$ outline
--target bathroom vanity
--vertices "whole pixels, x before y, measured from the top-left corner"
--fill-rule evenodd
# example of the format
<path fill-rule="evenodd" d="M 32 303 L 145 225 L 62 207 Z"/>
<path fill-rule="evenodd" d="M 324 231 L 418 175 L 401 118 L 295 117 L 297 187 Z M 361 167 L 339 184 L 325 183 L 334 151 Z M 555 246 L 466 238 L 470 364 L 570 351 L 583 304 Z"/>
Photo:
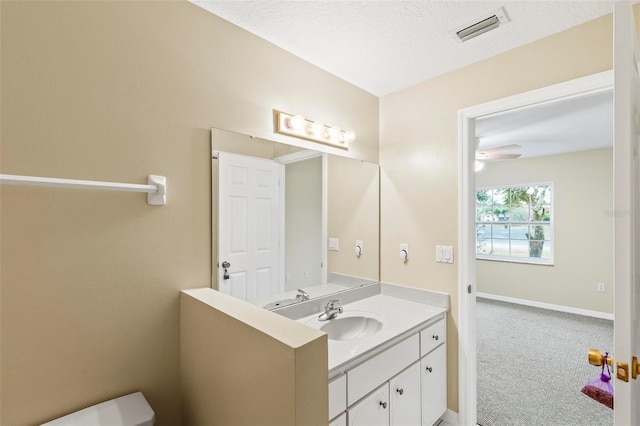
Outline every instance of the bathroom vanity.
<path fill-rule="evenodd" d="M 380 283 L 377 294 L 371 289 L 361 291 L 363 297 L 359 299 L 348 292 L 332 295 L 326 306 L 336 314 L 334 318 L 321 320 L 318 312 L 296 319 L 301 323 L 327 333 L 328 340 L 329 394 L 329 412 L 330 426 L 385 425 L 433 425 L 446 412 L 446 313 L 448 309 L 448 297 L 441 294 Z M 335 310 L 341 298 L 345 300 L 340 313 Z"/>
<path fill-rule="evenodd" d="M 449 295 L 383 283 L 376 283 L 305 301 L 271 311 L 208 288 L 181 291 L 181 389 L 184 424 L 258 424 L 280 426 L 294 426 L 298 424 L 431 426 L 446 412 L 446 315 L 449 309 Z"/>
<path fill-rule="evenodd" d="M 447 410 L 446 393 L 446 372 L 445 319 L 443 313 L 434 322 L 430 322 L 424 328 L 378 354 L 357 358 L 361 363 L 347 370 L 329 382 L 329 414 L 331 426 L 348 425 L 433 425 Z"/>

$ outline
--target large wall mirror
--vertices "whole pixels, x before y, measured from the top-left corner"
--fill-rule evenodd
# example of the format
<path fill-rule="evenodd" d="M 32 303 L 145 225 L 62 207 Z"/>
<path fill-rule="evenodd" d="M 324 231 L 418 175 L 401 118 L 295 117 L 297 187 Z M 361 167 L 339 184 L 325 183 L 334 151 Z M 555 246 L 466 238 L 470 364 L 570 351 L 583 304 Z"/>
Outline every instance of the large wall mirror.
<path fill-rule="evenodd" d="M 220 291 L 269 309 L 275 309 L 309 299 L 376 282 L 379 278 L 379 165 L 309 150 L 219 129 L 212 129 L 212 246 L 213 259 L 212 286 Z"/>

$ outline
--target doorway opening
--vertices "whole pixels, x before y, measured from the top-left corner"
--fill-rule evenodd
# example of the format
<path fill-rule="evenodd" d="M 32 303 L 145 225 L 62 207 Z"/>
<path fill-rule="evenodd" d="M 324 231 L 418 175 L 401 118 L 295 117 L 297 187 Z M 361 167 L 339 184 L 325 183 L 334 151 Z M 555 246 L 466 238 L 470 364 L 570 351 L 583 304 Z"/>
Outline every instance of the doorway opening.
<path fill-rule="evenodd" d="M 459 243 L 460 250 L 458 303 L 460 311 L 459 316 L 460 335 L 459 366 L 460 424 L 476 424 L 478 411 L 477 398 L 478 375 L 477 370 L 477 355 L 476 298 L 478 290 L 478 273 L 476 266 L 478 235 L 476 204 L 476 159 L 483 160 L 477 153 L 490 152 L 491 148 L 507 147 L 511 156 L 518 154 L 516 143 L 493 140 L 493 145 L 482 146 L 482 135 L 477 132 L 484 124 L 510 114 L 517 114 L 529 108 L 569 102 L 611 92 L 613 85 L 613 73 L 609 71 L 465 109 L 459 112 L 460 192 Z M 536 263 L 535 254 L 529 250 L 533 242 L 545 244 L 552 250 L 553 226 L 545 226 L 543 217 L 537 218 L 541 223 L 529 223 L 530 217 L 522 223 L 507 215 L 512 214 L 508 209 L 486 217 L 491 232 L 486 233 L 487 225 L 482 233 L 494 249 L 521 245 L 523 250 L 509 252 L 485 249 L 485 255 L 497 254 L 508 267 Z M 511 183 L 511 187 L 522 189 L 524 195 L 531 186 L 535 192 L 542 182 L 524 180 Z M 553 268 L 554 259 L 551 255 L 545 265 L 534 265 L 538 268 Z M 535 225 L 542 227 L 541 238 L 530 238 L 525 235 L 537 235 Z M 500 197 L 511 192 L 502 188 L 495 188 Z M 512 254 L 520 259 L 504 259 Z M 504 219 L 502 223 L 491 223 L 494 219 L 498 221 Z M 512 226 L 516 232 L 511 236 Z M 545 237 L 548 228 L 549 239 Z M 504 234 L 505 224 L 508 232 Z"/>

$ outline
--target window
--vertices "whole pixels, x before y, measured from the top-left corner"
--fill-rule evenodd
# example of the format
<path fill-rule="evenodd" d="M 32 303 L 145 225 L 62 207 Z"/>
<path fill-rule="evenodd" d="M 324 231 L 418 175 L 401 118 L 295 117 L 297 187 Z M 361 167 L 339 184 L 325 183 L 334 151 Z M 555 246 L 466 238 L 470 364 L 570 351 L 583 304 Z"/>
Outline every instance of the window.
<path fill-rule="evenodd" d="M 476 192 L 476 259 L 498 260 L 530 263 L 553 264 L 553 250 L 552 183 L 505 186 L 478 188 Z"/>

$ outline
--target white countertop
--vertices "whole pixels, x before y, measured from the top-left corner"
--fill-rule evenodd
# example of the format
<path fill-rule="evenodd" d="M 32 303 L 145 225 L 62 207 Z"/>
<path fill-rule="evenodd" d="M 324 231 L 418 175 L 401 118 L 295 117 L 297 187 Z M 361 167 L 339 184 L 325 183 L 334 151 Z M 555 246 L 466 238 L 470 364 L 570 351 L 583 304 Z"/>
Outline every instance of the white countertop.
<path fill-rule="evenodd" d="M 343 305 L 344 313 L 338 315 L 338 318 L 359 313 L 356 311 L 371 313 L 374 318 L 381 320 L 384 327 L 374 335 L 356 340 L 341 341 L 328 339 L 328 364 L 330 378 L 344 369 L 352 365 L 360 356 L 382 350 L 404 337 L 406 333 L 424 324 L 446 312 L 444 308 L 408 300 L 383 294 L 378 294 L 373 296 Z M 312 315 L 299 319 L 298 322 L 308 325 L 314 328 L 319 329 L 330 321 L 321 321 L 317 319 L 320 311 Z"/>

